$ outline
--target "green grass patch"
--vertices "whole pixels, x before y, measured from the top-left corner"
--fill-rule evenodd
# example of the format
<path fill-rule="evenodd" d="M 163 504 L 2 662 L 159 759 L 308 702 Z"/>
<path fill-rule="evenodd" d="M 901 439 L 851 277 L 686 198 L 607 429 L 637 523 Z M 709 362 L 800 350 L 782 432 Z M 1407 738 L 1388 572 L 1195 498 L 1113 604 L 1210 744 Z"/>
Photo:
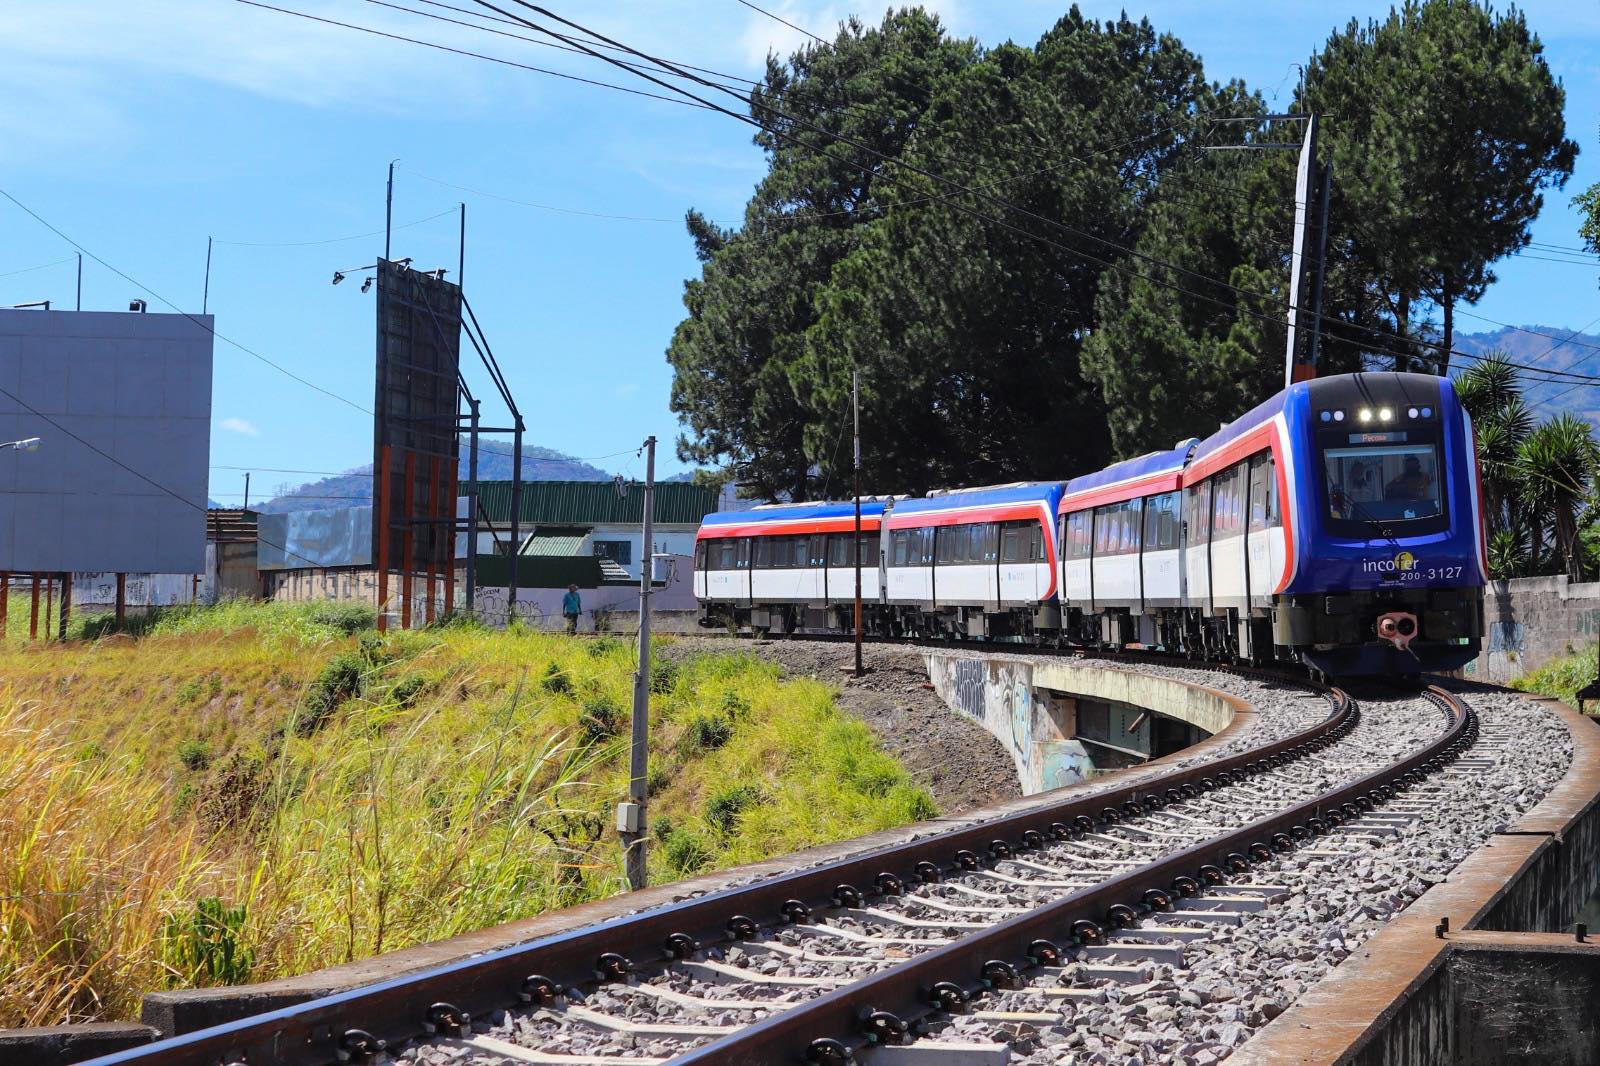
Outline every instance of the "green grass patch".
<path fill-rule="evenodd" d="M 357 612 L 323 606 L 227 603 L 210 610 L 169 610 L 138 634 L 37 646 L 15 641 L 0 648 L 0 794 L 10 815 L 0 820 L 0 965 L 0 1027 L 136 1016 L 141 994 L 160 988 L 272 979 L 460 933 L 621 891 L 626 881 L 611 812 L 628 791 L 628 733 L 636 652 L 629 642 L 452 624 L 380 638 Z M 651 670 L 651 880 L 664 881 L 929 817 L 934 805 L 859 723 L 838 712 L 831 686 L 812 680 L 781 681 L 774 667 L 744 653 L 660 657 Z"/>

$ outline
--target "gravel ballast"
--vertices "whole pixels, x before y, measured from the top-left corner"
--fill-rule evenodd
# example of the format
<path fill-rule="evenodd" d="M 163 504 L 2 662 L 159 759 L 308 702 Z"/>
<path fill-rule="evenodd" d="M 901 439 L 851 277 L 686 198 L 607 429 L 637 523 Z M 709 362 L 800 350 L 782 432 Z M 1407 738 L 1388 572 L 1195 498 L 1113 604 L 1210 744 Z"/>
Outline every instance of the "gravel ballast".
<path fill-rule="evenodd" d="M 1011 1043 L 1016 1063 L 1174 1063 L 1203 1066 L 1223 1060 L 1498 829 L 1538 802 L 1571 761 L 1571 741 L 1558 717 L 1513 695 L 1475 690 L 1467 697 L 1481 717 L 1481 736 L 1459 763 L 1349 826 L 1184 903 L 1186 927 L 1162 934 L 1180 920 L 1158 917 L 1110 942 L 1116 953 L 1081 953 L 1056 970 L 1035 971 L 1030 986 L 983 1001 L 981 1010 L 1009 1012 L 1005 1020 L 959 1015 L 935 1035 L 937 1039 Z M 1417 696 L 1379 689 L 1359 692 L 1361 723 L 1338 744 L 1240 786 L 1163 809 L 1082 841 L 1067 843 L 855 908 L 819 913 L 801 928 L 763 929 L 757 941 L 583 992 L 555 1010 L 518 1010 L 485 1019 L 488 1037 L 548 1053 L 662 1059 L 950 939 L 1118 872 L 1360 776 L 1425 744 L 1445 726 L 1439 708 Z M 1195 759 L 1261 745 L 1325 717 L 1328 703 L 1294 688 L 1204 670 L 1107 663 L 1115 668 L 1164 673 L 1243 697 L 1259 712 L 1254 726 Z M 402 1062 L 514 1062 L 481 1044 L 445 1041 L 400 1052 Z M 792 671 L 804 669 L 806 654 L 835 681 L 848 645 L 793 641 L 758 646 L 794 650 Z M 875 648 L 902 657 L 899 685 L 923 676 L 920 650 Z M 933 698 L 939 715 L 961 719 Z M 1106 787 L 1131 779 L 1120 773 Z"/>

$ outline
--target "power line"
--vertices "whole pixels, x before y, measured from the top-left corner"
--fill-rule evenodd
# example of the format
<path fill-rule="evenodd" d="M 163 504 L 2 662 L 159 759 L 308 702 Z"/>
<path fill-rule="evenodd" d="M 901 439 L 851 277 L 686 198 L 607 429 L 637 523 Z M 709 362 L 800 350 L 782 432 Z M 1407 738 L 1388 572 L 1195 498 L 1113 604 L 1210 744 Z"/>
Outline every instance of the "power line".
<path fill-rule="evenodd" d="M 469 51 L 437 43 L 390 33 L 353 23 L 344 22 L 286 8 L 278 7 L 255 0 L 235 0 L 241 4 L 334 26 L 358 31 L 389 39 L 530 71 L 568 80 L 676 104 L 686 103 L 665 96 L 548 69 L 533 66 L 502 58 Z"/>
<path fill-rule="evenodd" d="M 0 393 L 66 436 L 76 441 L 108 461 L 176 500 L 205 514 L 209 509 L 204 503 L 198 504 L 119 459 L 90 441 L 67 428 L 14 393 L 0 386 Z M 318 562 L 293 551 L 284 546 L 262 538 L 258 536 L 259 541 L 315 566 L 321 566 Z"/>
<path fill-rule="evenodd" d="M 318 246 L 370 238 L 383 235 L 385 231 L 380 230 L 371 232 L 327 239 L 289 242 L 256 242 L 227 240 L 220 238 L 213 238 L 214 244 L 242 247 L 269 248 Z M 394 230 L 410 228 L 456 213 L 457 208 L 453 206 L 432 215 L 393 227 Z"/>
<path fill-rule="evenodd" d="M 63 264 L 73 262 L 76 257 L 67 257 L 55 261 L 26 268 L 11 271 L 4 273 L 0 273 L 0 277 L 8 277 L 36 271 Z"/>
<path fill-rule="evenodd" d="M 394 10 L 443 23 L 524 42 L 565 52 L 580 54 L 577 49 L 497 29 L 477 23 L 466 22 L 445 16 L 418 10 L 385 0 L 364 0 L 369 4 Z M 416 0 L 440 8 L 455 11 L 488 21 L 516 25 L 508 20 L 495 18 L 432 0 Z M 757 84 L 750 79 L 724 74 L 704 68 L 693 68 L 717 77 Z M 643 65 L 628 63 L 628 67 L 639 67 Z"/>
<path fill-rule="evenodd" d="M 358 470 L 342 471 L 312 470 L 284 468 L 272 468 L 213 464 L 207 469 L 214 470 L 284 473 L 350 477 L 373 477 L 372 471 L 363 472 Z"/>
<path fill-rule="evenodd" d="M 372 411 L 351 400 L 306 379 L 267 357 L 223 335 L 201 318 L 184 311 L 171 301 L 108 262 L 72 238 L 19 200 L 7 190 L 0 188 L 0 194 L 63 240 L 99 264 L 205 330 L 214 337 L 253 357 L 299 383 L 368 415 L 373 415 Z"/>
<path fill-rule="evenodd" d="M 413 172 L 418 176 L 444 186 L 532 208 L 592 217 L 643 222 L 677 222 L 682 220 L 600 213 L 520 200 L 459 185 Z M 1090 153 L 1086 157 L 1067 157 L 1047 167 L 987 183 L 973 184 L 971 188 L 981 189 L 1048 172 L 1073 163 L 1082 164 L 1091 158 L 1181 129 L 1185 123 L 1175 123 Z M 688 77 L 679 69 L 697 71 L 727 80 L 745 82 L 758 91 L 764 86 L 763 82 L 703 67 L 649 57 L 652 66 L 613 59 L 609 61 L 632 72 L 649 71 L 679 77 Z M 366 2 L 459 26 L 576 54 L 590 54 L 577 47 L 542 40 L 414 10 L 383 0 L 366 0 Z M 516 26 L 526 25 L 514 16 L 497 17 L 433 0 L 414 1 L 499 23 Z M 822 109 L 841 114 L 853 112 L 889 121 L 893 119 L 861 104 L 845 100 L 840 108 L 821 104 Z M 1264 121 L 1264 116 L 1228 116 L 1196 115 L 1194 120 L 1211 122 Z M 779 218 L 798 220 L 855 215 L 856 211 L 799 213 Z M 744 101 L 743 90 L 701 79 L 693 79 L 704 85 L 717 88 Z M 944 199 L 934 196 L 886 204 L 885 208 Z M 591 41 L 596 47 L 631 54 L 625 46 Z M 709 220 L 730 228 L 744 223 L 721 220 Z M 752 107 L 767 106 L 751 102 Z M 764 225 L 773 219 L 762 219 Z"/>
<path fill-rule="evenodd" d="M 1135 278 L 1144 280 L 1228 308 L 1225 301 L 1131 269 L 1059 243 L 1037 233 L 965 207 L 949 200 L 951 206 L 977 218 L 1041 241 L 1067 253 Z M 1265 294 L 1255 293 L 1232 284 L 1136 251 L 1037 214 L 998 198 L 979 197 L 1005 210 L 1011 210 L 1064 230 L 1075 233 L 1153 264 L 1213 283 L 1239 295 L 1259 299 L 1269 299 Z M 805 126 L 832 139 L 867 152 L 889 163 L 897 163 L 904 168 L 962 191 L 973 190 L 938 174 L 891 158 L 849 138 L 818 129 L 815 125 L 763 105 L 763 109 L 791 123 Z M 781 133 L 753 118 L 747 117 L 703 99 L 679 87 L 663 83 L 647 74 L 638 74 L 648 80 L 710 107 L 739 121 L 759 126 L 775 136 L 782 137 L 818 153 L 859 168 L 871 175 L 870 168 L 832 155 L 789 134 Z M 1478 357 L 1451 349 L 1439 343 L 1370 327 L 1359 327 L 1366 335 L 1387 337 L 1470 359 Z M 597 40 L 612 44 L 620 44 L 570 20 L 565 19 L 525 0 L 512 0 L 517 4 L 571 27 Z M 620 61 L 593 52 L 580 42 L 516 16 L 507 16 L 516 18 L 533 29 L 576 45 L 595 57 L 615 65 Z M 1600 377 L 1534 367 L 1523 367 L 1536 372 L 1585 381 L 1600 381 Z M 1233 310 L 1276 324 L 1284 324 L 1285 320 L 1238 305 Z M 1365 345 L 1373 353 L 1402 357 L 1407 353 Z M 631 53 L 659 64 L 665 62 L 625 45 L 619 45 Z M 1349 325 L 1336 317 L 1323 313 L 1320 320 Z M 507 14 L 486 0 L 476 0 L 480 5 Z M 716 86 L 684 74 L 688 80 L 695 80 L 711 88 Z M 1309 308 L 1300 308 L 1309 315 L 1318 315 Z M 885 175 L 892 182 L 898 183 L 891 176 Z"/>
<path fill-rule="evenodd" d="M 736 0 L 740 4 L 808 37 L 820 44 L 827 45 L 829 42 L 814 33 L 752 3 L 748 0 Z"/>

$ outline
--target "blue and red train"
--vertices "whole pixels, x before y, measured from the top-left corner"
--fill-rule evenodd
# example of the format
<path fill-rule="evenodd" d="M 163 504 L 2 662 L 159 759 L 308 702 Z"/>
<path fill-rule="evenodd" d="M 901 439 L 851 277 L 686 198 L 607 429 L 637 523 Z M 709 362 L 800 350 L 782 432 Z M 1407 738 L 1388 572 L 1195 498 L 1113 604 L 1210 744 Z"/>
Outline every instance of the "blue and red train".
<path fill-rule="evenodd" d="M 864 624 L 870 634 L 1162 648 L 1208 659 L 1299 661 L 1331 676 L 1455 669 L 1476 657 L 1481 643 L 1487 566 L 1481 493 L 1472 426 L 1448 379 L 1418 374 L 1362 373 L 1297 382 L 1203 441 L 1193 440 L 1071 480 L 932 492 L 924 496 L 863 499 L 860 547 Z M 707 516 L 697 537 L 694 580 L 703 624 L 775 633 L 851 632 L 855 591 L 853 502 L 778 504 Z"/>

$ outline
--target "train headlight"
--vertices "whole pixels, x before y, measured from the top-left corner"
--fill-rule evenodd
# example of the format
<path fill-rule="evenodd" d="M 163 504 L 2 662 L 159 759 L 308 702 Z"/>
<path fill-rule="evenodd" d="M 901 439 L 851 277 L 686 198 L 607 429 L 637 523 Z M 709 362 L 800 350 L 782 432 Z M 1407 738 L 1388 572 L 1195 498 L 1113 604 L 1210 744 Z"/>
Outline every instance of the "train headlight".
<path fill-rule="evenodd" d="M 1408 417 L 1415 420 L 1419 415 L 1419 410 L 1415 407 L 1408 408 Z"/>
<path fill-rule="evenodd" d="M 1430 418 L 1432 415 L 1432 411 L 1430 407 L 1422 407 L 1420 413 L 1422 418 Z"/>
<path fill-rule="evenodd" d="M 1385 407 L 1379 410 L 1378 415 L 1380 421 L 1387 422 L 1392 420 L 1393 412 L 1391 408 Z"/>
<path fill-rule="evenodd" d="M 1331 422 L 1332 418 L 1331 412 L 1325 410 L 1320 413 L 1320 420 L 1323 422 Z"/>
<path fill-rule="evenodd" d="M 1341 422 L 1345 420 L 1345 412 L 1342 410 L 1336 410 L 1333 414 L 1334 421 Z"/>
<path fill-rule="evenodd" d="M 1366 423 L 1371 421 L 1373 417 L 1373 413 L 1371 409 L 1364 409 L 1359 410 L 1357 415 L 1359 422 Z"/>

